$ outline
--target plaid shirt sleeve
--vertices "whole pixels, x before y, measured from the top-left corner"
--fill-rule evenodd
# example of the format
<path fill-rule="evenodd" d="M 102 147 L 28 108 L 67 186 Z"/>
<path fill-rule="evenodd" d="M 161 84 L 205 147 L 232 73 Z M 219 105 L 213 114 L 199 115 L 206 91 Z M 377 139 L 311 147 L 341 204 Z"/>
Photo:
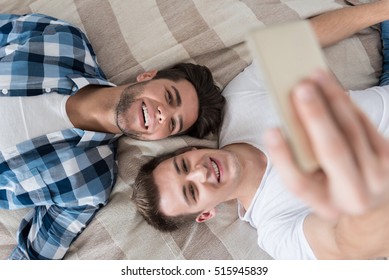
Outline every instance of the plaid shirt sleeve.
<path fill-rule="evenodd" d="M 16 15 L 0 14 L 0 96 L 32 96 L 54 91 L 63 94 L 73 94 L 79 89 L 73 79 L 81 77 L 87 80 L 89 84 L 102 85 L 114 85 L 107 81 L 103 72 L 98 64 L 94 51 L 85 34 L 78 28 L 68 23 L 55 18 L 39 14 Z"/>
<path fill-rule="evenodd" d="M 102 133 L 85 131 L 78 129 L 69 129 L 42 136 L 29 140 L 0 152 L 0 208 L 13 209 L 28 207 L 33 207 L 20 226 L 18 233 L 18 245 L 9 258 L 14 259 L 62 259 L 72 241 L 78 236 L 98 210 L 107 203 L 112 188 L 115 182 L 117 171 L 115 155 L 117 142 L 113 135 Z"/>
<path fill-rule="evenodd" d="M 18 234 L 18 245 L 8 258 L 20 260 L 25 259 L 62 259 L 69 248 L 72 242 L 82 231 L 93 217 L 99 208 L 94 206 L 64 207 L 54 206 L 43 206 L 35 207 L 23 220 L 20 226 L 20 230 Z"/>

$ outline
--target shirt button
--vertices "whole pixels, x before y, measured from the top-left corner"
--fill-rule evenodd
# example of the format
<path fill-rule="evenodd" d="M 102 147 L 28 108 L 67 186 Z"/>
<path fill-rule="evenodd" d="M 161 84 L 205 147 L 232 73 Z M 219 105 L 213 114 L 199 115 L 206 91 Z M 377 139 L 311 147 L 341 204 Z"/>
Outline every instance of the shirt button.
<path fill-rule="evenodd" d="M 2 92 L 5 96 L 8 92 L 8 90 L 6 89 L 2 89 Z"/>
<path fill-rule="evenodd" d="M 77 87 L 75 86 L 74 87 L 73 85 L 72 90 L 74 93 L 77 89 Z"/>
<path fill-rule="evenodd" d="M 52 92 L 51 91 L 51 88 L 45 88 L 45 92 L 48 93 Z"/>

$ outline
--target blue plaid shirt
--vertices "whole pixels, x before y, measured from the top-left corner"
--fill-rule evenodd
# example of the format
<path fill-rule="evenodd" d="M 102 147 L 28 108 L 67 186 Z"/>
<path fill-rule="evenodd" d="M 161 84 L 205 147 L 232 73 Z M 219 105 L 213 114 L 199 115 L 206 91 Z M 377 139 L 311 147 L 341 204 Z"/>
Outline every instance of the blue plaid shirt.
<path fill-rule="evenodd" d="M 78 129 L 69 129 L 41 136 L 0 151 L 0 208 L 11 209 L 31 207 L 31 210 L 23 220 L 18 231 L 18 244 L 9 258 L 14 259 L 62 259 L 74 239 L 78 236 L 100 208 L 106 204 L 115 181 L 117 170 L 115 155 L 117 141 L 115 135 Z M 85 35 L 77 28 L 67 23 L 51 17 L 35 14 L 21 16 L 0 14 L 0 96 L 30 96 L 57 92 L 61 94 L 72 95 L 84 86 L 92 84 L 96 85 L 113 86 L 106 79 L 96 60 L 94 52 Z"/>

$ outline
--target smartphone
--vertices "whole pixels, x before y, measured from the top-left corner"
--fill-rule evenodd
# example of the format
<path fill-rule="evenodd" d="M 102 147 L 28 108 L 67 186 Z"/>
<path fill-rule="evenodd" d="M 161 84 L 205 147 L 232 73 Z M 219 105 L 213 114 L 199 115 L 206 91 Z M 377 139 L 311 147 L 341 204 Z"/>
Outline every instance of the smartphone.
<path fill-rule="evenodd" d="M 320 167 L 315 157 L 307 136 L 292 106 L 290 95 L 292 89 L 298 82 L 307 77 L 316 69 L 328 69 L 324 55 L 313 30 L 310 24 L 307 20 L 301 20 L 286 23 L 257 28 L 249 32 L 247 40 L 248 46 L 252 54 L 254 60 L 258 62 L 264 76 L 265 86 L 271 96 L 272 101 L 279 116 L 281 123 L 281 128 L 287 140 L 296 162 L 303 171 L 308 172 L 312 172 Z"/>

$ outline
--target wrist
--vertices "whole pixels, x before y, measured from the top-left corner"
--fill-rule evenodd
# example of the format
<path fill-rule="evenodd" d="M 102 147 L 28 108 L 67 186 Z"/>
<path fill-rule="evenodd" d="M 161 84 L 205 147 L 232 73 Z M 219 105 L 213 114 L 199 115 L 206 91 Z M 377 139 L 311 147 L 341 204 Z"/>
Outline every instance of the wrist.
<path fill-rule="evenodd" d="M 370 4 L 371 6 L 372 4 L 374 8 L 374 9 L 373 13 L 375 18 L 380 22 L 387 20 L 389 20 L 389 1 L 387 0 L 383 0 L 381 1 L 377 1 Z M 368 3 L 364 5 L 369 5 Z"/>

